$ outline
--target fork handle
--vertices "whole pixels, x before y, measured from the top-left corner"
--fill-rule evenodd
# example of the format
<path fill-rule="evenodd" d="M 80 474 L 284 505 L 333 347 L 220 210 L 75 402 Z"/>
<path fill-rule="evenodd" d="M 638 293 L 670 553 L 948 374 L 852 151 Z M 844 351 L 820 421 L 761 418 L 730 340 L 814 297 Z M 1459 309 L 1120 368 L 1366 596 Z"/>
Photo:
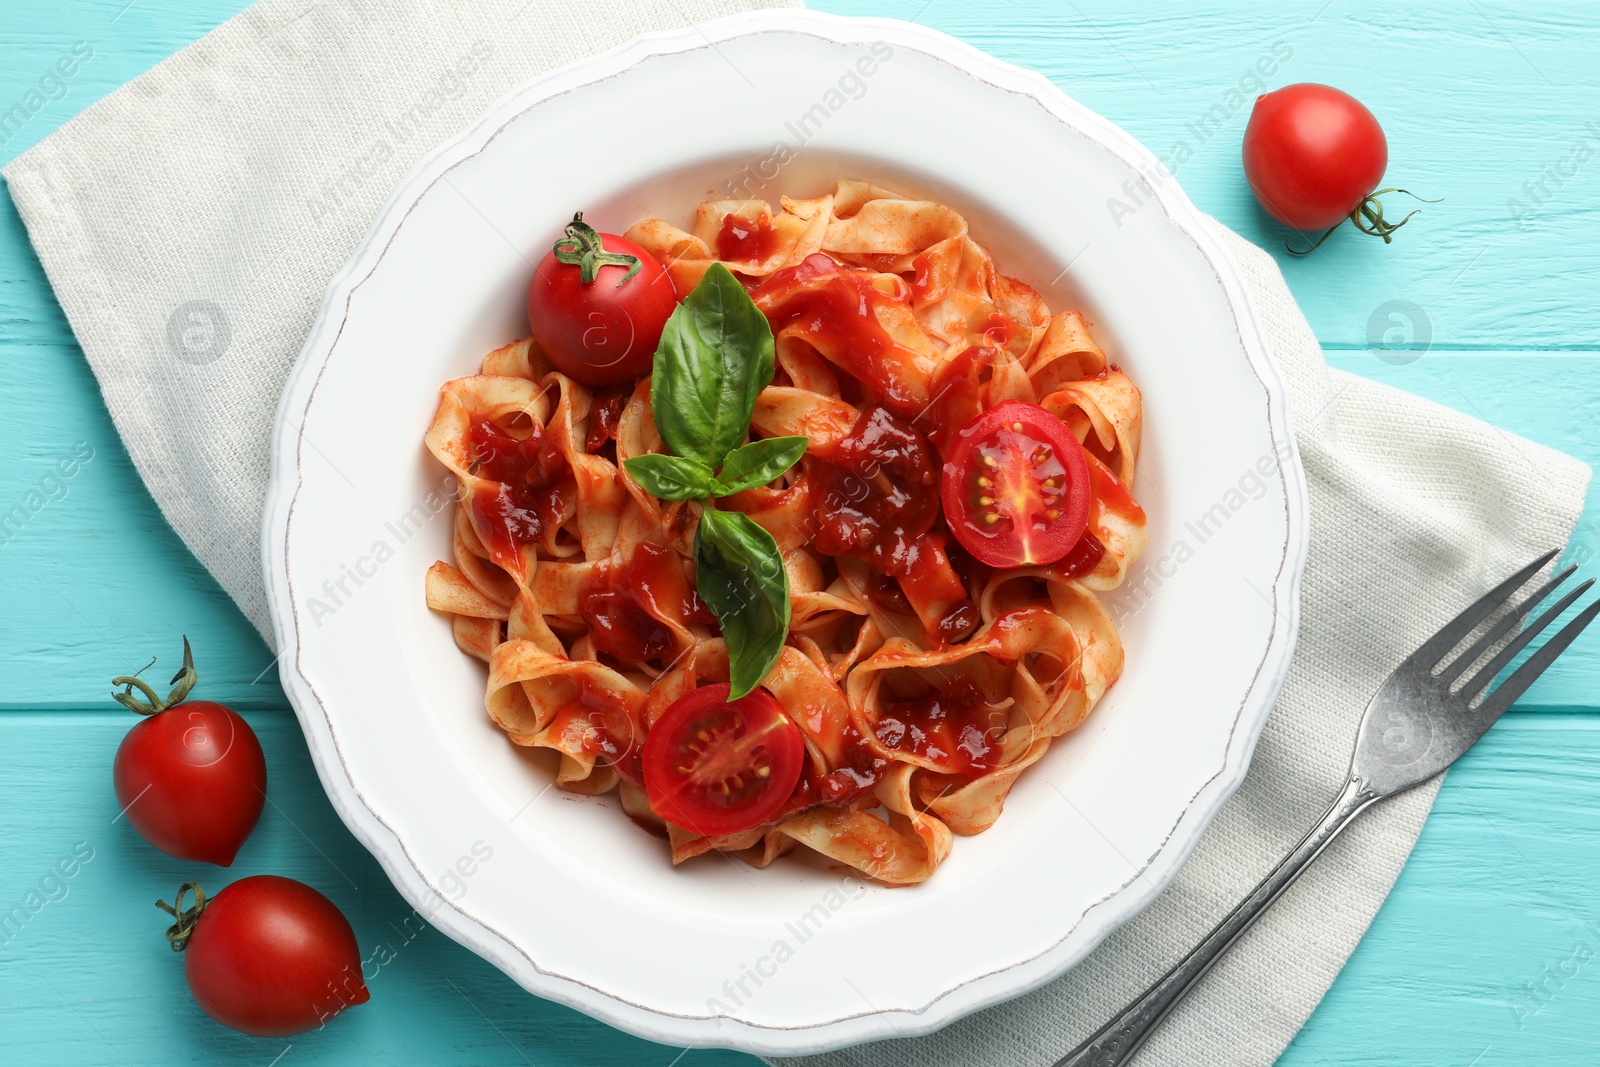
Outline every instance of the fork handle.
<path fill-rule="evenodd" d="M 1075 1050 L 1056 1062 L 1055 1067 L 1118 1067 L 1128 1061 L 1192 987 L 1297 878 L 1347 824 L 1377 798 L 1367 784 L 1353 774 L 1319 823 L 1203 941 L 1156 983 Z"/>

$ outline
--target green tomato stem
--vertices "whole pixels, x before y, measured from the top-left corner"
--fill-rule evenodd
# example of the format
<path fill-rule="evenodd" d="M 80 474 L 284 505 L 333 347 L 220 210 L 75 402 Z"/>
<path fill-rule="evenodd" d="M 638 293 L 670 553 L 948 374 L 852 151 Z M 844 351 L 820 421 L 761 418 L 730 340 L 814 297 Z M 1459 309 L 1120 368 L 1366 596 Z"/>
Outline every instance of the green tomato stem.
<path fill-rule="evenodd" d="M 1367 235 L 1381 237 L 1386 244 L 1392 243 L 1392 235 L 1418 213 L 1420 209 L 1413 210 L 1398 222 L 1391 223 L 1384 218 L 1382 202 L 1378 198 L 1387 193 L 1400 193 L 1426 203 L 1441 203 L 1443 198 L 1433 199 L 1422 198 L 1404 188 L 1384 188 L 1370 193 L 1351 212 L 1348 217 L 1356 228 Z M 1316 250 L 1338 229 L 1337 224 L 1323 233 L 1313 245 L 1303 250 L 1297 250 L 1286 244 L 1286 251 L 1295 256 L 1305 256 Z"/>
<path fill-rule="evenodd" d="M 166 930 L 166 937 L 173 952 L 181 952 L 185 949 L 208 899 L 197 882 L 185 882 L 180 887 L 171 906 L 160 900 L 155 902 L 156 906 L 174 917 L 175 923 Z M 183 906 L 184 896 L 193 893 L 194 905 L 186 910 Z"/>
<path fill-rule="evenodd" d="M 614 253 L 604 249 L 600 234 L 584 221 L 581 210 L 565 228 L 565 237 L 554 244 L 552 252 L 559 263 L 579 266 L 581 283 L 588 284 L 594 281 L 601 266 L 608 265 L 625 266 L 629 268 L 617 285 L 618 289 L 640 271 L 643 262 L 637 257 L 622 253 Z"/>
<path fill-rule="evenodd" d="M 112 697 L 125 707 L 141 715 L 154 715 L 180 703 L 188 697 L 198 682 L 190 646 L 185 635 L 183 639 L 184 652 L 182 665 L 171 681 L 172 687 L 165 698 L 161 698 L 153 688 L 137 676 L 154 663 L 154 660 L 132 676 L 119 676 L 113 679 L 112 685 L 125 687 L 121 693 L 113 692 Z M 143 700 L 133 694 L 135 687 L 145 696 Z"/>

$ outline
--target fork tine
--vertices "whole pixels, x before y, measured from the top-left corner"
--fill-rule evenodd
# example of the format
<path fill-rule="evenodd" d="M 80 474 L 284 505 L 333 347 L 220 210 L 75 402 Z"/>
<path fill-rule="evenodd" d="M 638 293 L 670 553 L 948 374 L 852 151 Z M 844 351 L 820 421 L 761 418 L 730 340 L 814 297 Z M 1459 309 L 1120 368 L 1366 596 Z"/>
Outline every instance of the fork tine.
<path fill-rule="evenodd" d="M 1544 629 L 1595 583 L 1595 579 L 1589 579 L 1570 591 L 1518 634 L 1460 689 L 1460 695 L 1469 702 L 1482 690 L 1491 683 L 1499 672 Z"/>
<path fill-rule="evenodd" d="M 1484 731 L 1497 720 L 1557 658 L 1600 612 L 1600 599 L 1588 606 L 1495 689 L 1490 694 L 1474 713 Z"/>
<path fill-rule="evenodd" d="M 1425 666 L 1431 672 L 1447 653 L 1508 598 L 1511 594 L 1559 553 L 1558 548 L 1550 550 L 1498 585 L 1448 623 L 1418 649 L 1406 662 Z"/>
<path fill-rule="evenodd" d="M 1447 666 L 1442 673 L 1452 681 L 1465 679 L 1467 670 L 1514 626 L 1530 615 L 1539 603 L 1578 569 L 1575 563 L 1553 576 L 1550 580 L 1511 611 L 1486 634 Z"/>

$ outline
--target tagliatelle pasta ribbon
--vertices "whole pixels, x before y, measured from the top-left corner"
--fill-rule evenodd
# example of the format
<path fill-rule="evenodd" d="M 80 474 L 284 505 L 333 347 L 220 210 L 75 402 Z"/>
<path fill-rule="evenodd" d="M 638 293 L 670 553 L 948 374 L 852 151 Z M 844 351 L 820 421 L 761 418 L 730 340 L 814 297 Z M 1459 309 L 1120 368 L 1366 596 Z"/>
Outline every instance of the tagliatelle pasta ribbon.
<path fill-rule="evenodd" d="M 774 330 L 775 379 L 756 400 L 751 437 L 807 436 L 808 452 L 785 476 L 720 501 L 774 535 L 789 582 L 789 638 L 763 683 L 804 737 L 806 771 L 789 804 L 766 824 L 725 836 L 696 835 L 659 818 L 642 783 L 638 756 L 652 727 L 675 701 L 699 687 L 729 680 L 728 650 L 695 590 L 693 544 L 700 503 L 657 500 L 623 470 L 624 460 L 666 451 L 652 419 L 648 378 L 603 397 L 554 370 L 531 340 L 520 340 L 485 355 L 480 373 L 445 383 L 425 444 L 459 481 L 451 561 L 434 563 L 424 578 L 426 602 L 449 620 L 458 647 L 488 664 L 485 710 L 513 743 L 557 752 L 556 785 L 582 795 L 616 791 L 629 818 L 667 838 L 674 863 L 719 850 L 761 868 L 802 846 L 891 886 L 925 881 L 951 852 L 954 837 L 988 830 L 1019 777 L 1046 755 L 1052 741 L 1080 725 L 1122 672 L 1123 647 L 1098 593 L 1117 587 L 1147 545 L 1145 518 L 1131 492 L 1138 471 L 1142 407 L 1139 390 L 1096 343 L 1079 311 L 1052 312 L 1037 289 L 1001 273 L 954 208 L 850 179 L 814 199 L 704 201 L 685 229 L 659 218 L 637 222 L 626 235 L 659 260 L 682 295 L 718 262 L 747 285 Z M 903 538 L 891 560 L 848 523 L 873 495 L 894 494 L 911 513 L 939 489 L 905 456 L 927 448 L 935 471 L 949 435 L 979 413 L 1010 399 L 1038 404 L 1067 423 L 1087 454 L 1092 492 L 1088 530 L 1101 554 L 1078 567 L 977 568 L 951 547 L 940 519 Z M 887 435 L 924 442 L 897 459 L 874 460 L 868 446 Z M 601 401 L 612 404 L 604 432 L 597 432 Z"/>

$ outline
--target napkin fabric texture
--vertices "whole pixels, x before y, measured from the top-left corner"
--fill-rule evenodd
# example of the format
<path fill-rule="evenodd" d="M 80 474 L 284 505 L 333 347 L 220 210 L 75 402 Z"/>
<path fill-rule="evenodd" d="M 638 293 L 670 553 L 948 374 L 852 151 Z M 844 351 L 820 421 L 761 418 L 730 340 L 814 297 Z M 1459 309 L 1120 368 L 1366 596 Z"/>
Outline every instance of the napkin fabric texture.
<path fill-rule="evenodd" d="M 258 549 L 270 434 L 280 392 L 330 281 L 357 247 L 382 205 L 416 162 L 519 82 L 644 32 L 767 5 L 760 0 L 590 0 L 579 9 L 554 1 L 264 0 L 106 98 L 4 169 L 9 188 L 136 467 L 173 527 L 271 643 Z M 1036 1067 L 1051 1064 L 1180 958 L 1315 822 L 1342 782 L 1361 709 L 1390 670 L 1431 632 L 1504 575 L 1572 533 L 1590 474 L 1578 461 L 1410 395 L 1329 368 L 1271 257 L 1223 229 L 1246 273 L 1251 297 L 1291 389 L 1293 422 L 1310 486 L 1312 529 L 1297 653 L 1243 785 L 1221 812 L 1168 891 L 1064 978 L 1030 995 L 971 1016 L 930 1037 L 884 1042 L 789 1062 L 817 1067 Z M 1269 1065 L 1293 1038 L 1365 931 L 1412 848 L 1437 790 L 1432 784 L 1377 806 L 1352 826 L 1182 1004 L 1135 1060 L 1140 1066 Z"/>

